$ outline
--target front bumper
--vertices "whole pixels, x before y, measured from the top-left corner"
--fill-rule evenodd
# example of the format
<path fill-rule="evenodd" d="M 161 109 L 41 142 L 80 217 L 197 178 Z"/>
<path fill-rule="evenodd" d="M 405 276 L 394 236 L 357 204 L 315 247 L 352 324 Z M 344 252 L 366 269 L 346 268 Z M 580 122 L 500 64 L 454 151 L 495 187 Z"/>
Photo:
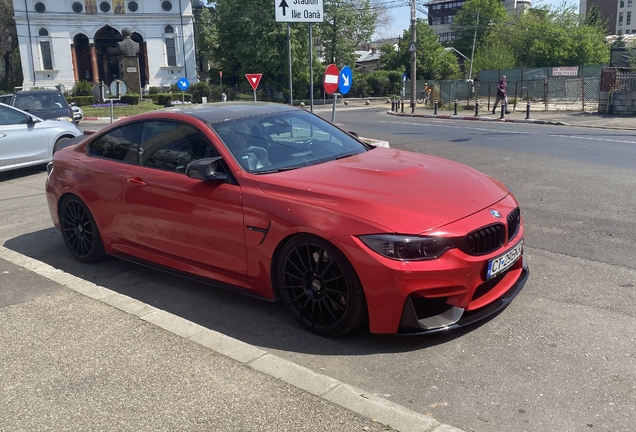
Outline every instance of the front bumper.
<path fill-rule="evenodd" d="M 524 257 L 520 257 L 521 267 L 519 276 L 509 289 L 501 296 L 487 305 L 477 310 L 467 311 L 462 308 L 441 305 L 437 305 L 439 314 L 428 314 L 424 311 L 417 311 L 414 304 L 414 300 L 412 296 L 407 297 L 401 317 L 398 334 L 429 334 L 443 332 L 468 326 L 474 324 L 498 313 L 507 307 L 523 288 L 529 276 L 529 269 Z"/>

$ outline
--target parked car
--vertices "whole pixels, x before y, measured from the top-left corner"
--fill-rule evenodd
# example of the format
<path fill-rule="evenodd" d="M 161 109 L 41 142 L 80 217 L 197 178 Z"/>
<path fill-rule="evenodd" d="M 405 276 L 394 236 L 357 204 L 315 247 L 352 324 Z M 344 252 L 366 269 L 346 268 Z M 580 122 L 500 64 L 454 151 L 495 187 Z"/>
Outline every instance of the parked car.
<path fill-rule="evenodd" d="M 310 331 L 329 336 L 344 334 L 368 321 L 370 332 L 389 334 L 431 333 L 461 327 L 489 317 L 506 307 L 523 287 L 530 273 L 523 257 L 524 225 L 518 203 L 507 186 L 467 166 L 431 156 L 369 145 L 310 112 L 285 105 L 262 103 L 219 103 L 212 105 L 166 109 L 130 117 L 102 129 L 57 152 L 47 170 L 46 193 L 51 216 L 72 256 L 82 262 L 95 262 L 110 254 L 235 287 L 269 300 L 282 299 L 295 318 Z"/>
<path fill-rule="evenodd" d="M 44 164 L 50 161 L 56 149 L 65 141 L 83 134 L 73 123 L 50 120 L 44 120 L 31 114 L 7 105 L 0 103 L 0 172 L 40 164 Z"/>
<path fill-rule="evenodd" d="M 24 90 L 16 92 L 11 95 L 5 95 L 4 101 L 0 99 L 1 102 L 11 105 L 26 112 L 28 112 L 42 119 L 49 120 L 57 120 L 70 122 L 74 122 L 74 115 L 70 105 L 60 91 L 55 89 L 37 89 L 33 90 Z"/>
<path fill-rule="evenodd" d="M 71 102 L 71 108 L 73 112 L 73 118 L 76 125 L 84 118 L 83 109 L 82 111 L 81 107 L 77 106 L 75 102 Z"/>

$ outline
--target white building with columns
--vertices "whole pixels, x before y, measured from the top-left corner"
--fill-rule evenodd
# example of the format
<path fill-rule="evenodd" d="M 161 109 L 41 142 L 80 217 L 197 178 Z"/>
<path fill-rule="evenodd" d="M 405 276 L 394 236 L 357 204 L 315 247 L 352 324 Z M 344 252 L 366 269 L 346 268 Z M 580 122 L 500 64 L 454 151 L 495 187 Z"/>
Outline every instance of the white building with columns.
<path fill-rule="evenodd" d="M 175 84 L 179 78 L 186 78 L 192 83 L 197 82 L 192 2 L 199 6 L 201 1 L 181 0 L 13 0 L 14 16 L 17 27 L 24 80 L 23 88 L 48 87 L 62 84 L 69 90 L 79 81 L 102 82 L 108 84 L 119 77 L 117 42 L 122 40 L 122 29 L 129 28 L 132 32 L 132 39 L 139 44 L 138 62 L 142 90 L 150 87 Z"/>

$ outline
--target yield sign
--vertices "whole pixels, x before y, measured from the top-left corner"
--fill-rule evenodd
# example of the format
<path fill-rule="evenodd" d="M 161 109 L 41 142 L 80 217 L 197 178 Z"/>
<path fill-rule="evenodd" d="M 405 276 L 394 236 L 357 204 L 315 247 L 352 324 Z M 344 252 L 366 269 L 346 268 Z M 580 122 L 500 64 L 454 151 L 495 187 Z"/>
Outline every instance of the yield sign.
<path fill-rule="evenodd" d="M 324 89 L 327 94 L 332 94 L 338 89 L 339 83 L 339 69 L 335 64 L 331 64 L 326 68 L 323 82 L 324 86 Z"/>
<path fill-rule="evenodd" d="M 262 74 L 258 73 L 260 74 L 245 74 L 245 75 L 247 79 L 254 91 L 256 90 L 260 82 L 262 75 Z"/>

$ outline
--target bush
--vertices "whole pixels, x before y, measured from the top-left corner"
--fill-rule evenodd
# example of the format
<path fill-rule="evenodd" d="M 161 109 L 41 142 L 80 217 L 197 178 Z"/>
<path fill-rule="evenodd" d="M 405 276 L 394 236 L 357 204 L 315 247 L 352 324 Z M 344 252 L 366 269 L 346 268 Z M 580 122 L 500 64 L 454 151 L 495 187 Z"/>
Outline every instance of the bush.
<path fill-rule="evenodd" d="M 149 88 L 149 93 L 150 95 L 154 95 L 159 94 L 161 90 L 160 88 L 156 86 L 153 86 Z"/>
<path fill-rule="evenodd" d="M 92 96 L 93 92 L 93 86 L 90 82 L 86 81 L 78 81 L 73 88 L 72 92 L 72 96 L 76 97 L 79 96 Z"/>
<path fill-rule="evenodd" d="M 139 94 L 128 94 L 121 96 L 120 101 L 122 103 L 123 103 L 131 105 L 137 105 L 139 104 L 140 96 Z"/>
<path fill-rule="evenodd" d="M 93 96 L 89 96 L 72 96 L 66 97 L 68 103 L 72 103 L 74 102 L 79 106 L 89 106 L 96 102 Z"/>
<path fill-rule="evenodd" d="M 192 102 L 197 103 L 202 103 L 202 97 L 206 97 L 210 102 L 212 98 L 212 89 L 207 82 L 201 81 L 191 86 L 190 90 L 192 97 Z"/>
<path fill-rule="evenodd" d="M 172 101 L 172 94 L 162 93 L 164 94 L 158 94 L 157 97 L 157 103 L 160 105 L 167 106 L 171 105 Z"/>

